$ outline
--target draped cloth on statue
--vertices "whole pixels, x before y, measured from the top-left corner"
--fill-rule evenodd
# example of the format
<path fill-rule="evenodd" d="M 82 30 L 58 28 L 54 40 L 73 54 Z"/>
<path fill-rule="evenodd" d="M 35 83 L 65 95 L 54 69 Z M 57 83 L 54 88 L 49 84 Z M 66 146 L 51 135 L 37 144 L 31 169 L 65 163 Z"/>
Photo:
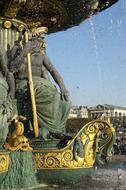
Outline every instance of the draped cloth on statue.
<path fill-rule="evenodd" d="M 49 132 L 56 133 L 63 133 L 65 127 L 66 121 L 68 117 L 71 105 L 71 102 L 67 101 L 61 99 L 61 95 L 57 90 L 55 86 L 48 80 L 37 76 L 33 76 L 34 89 L 35 95 L 37 112 L 39 128 L 43 127 L 47 129 L 48 129 Z M 28 88 L 27 82 L 29 81 L 25 80 L 20 80 L 16 86 L 16 90 L 22 90 L 22 93 L 24 97 L 29 94 L 26 89 Z M 28 101 L 23 101 L 24 105 L 26 103 L 25 107 L 27 108 L 25 112 L 25 110 L 22 111 L 22 114 L 26 113 L 31 113 L 31 106 L 30 106 Z M 18 95 L 17 98 L 19 98 L 19 102 L 20 100 L 20 99 Z"/>
<path fill-rule="evenodd" d="M 61 133 L 63 132 L 65 127 L 66 121 L 68 117 L 71 105 L 69 101 L 66 101 L 61 99 L 61 95 L 57 90 L 55 86 L 48 80 L 38 77 L 33 77 L 35 93 L 36 103 L 38 119 L 39 127 L 43 127 L 47 128 L 50 132 L 57 133 Z"/>
<path fill-rule="evenodd" d="M 11 101 L 12 100 L 8 99 L 8 85 L 4 78 L 0 78 L 0 140 L 4 141 L 6 139 L 8 131 L 8 120 L 11 116 L 12 110 L 12 106 Z"/>

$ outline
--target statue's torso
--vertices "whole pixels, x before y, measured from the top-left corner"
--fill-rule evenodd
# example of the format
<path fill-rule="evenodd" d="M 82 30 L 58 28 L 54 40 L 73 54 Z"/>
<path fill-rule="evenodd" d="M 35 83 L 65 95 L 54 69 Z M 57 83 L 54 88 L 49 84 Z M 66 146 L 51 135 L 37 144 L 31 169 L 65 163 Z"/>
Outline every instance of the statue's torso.
<path fill-rule="evenodd" d="M 32 53 L 31 56 L 31 64 L 32 74 L 33 76 L 37 76 L 42 77 L 42 74 L 44 73 L 42 73 L 44 65 L 43 67 L 43 65 L 44 55 L 40 53 Z M 28 78 L 28 66 L 27 57 L 24 57 L 23 61 L 20 63 L 19 62 L 20 66 L 19 64 L 18 74 L 17 76 L 19 79 Z"/>

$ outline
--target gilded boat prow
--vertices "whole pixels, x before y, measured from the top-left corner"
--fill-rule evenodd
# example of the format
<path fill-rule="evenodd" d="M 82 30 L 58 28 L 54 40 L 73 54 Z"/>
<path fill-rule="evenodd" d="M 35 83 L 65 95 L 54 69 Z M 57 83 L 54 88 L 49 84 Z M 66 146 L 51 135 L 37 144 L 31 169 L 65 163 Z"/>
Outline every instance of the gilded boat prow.
<path fill-rule="evenodd" d="M 93 120 L 82 127 L 82 129 L 77 133 L 73 139 L 69 140 L 68 141 L 65 147 L 61 148 L 55 148 L 34 149 L 33 151 L 35 162 L 36 168 L 37 170 L 54 169 L 64 169 L 85 168 L 91 168 L 93 167 L 97 157 L 97 154 L 100 154 L 101 160 L 104 155 L 104 161 L 106 161 L 108 157 L 112 157 L 112 154 L 110 154 L 111 150 L 115 137 L 115 132 L 113 127 L 108 123 L 104 121 L 100 120 Z"/>

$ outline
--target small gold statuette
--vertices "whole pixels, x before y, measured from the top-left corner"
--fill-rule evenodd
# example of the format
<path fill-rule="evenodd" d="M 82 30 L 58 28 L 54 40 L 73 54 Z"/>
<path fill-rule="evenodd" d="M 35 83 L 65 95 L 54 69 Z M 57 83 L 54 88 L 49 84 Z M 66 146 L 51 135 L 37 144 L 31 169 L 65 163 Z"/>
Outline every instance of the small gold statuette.
<path fill-rule="evenodd" d="M 24 151 L 28 151 L 33 149 L 30 147 L 28 139 L 23 135 L 24 133 L 24 127 L 23 120 L 27 119 L 26 118 L 22 116 L 19 116 L 15 115 L 12 119 L 13 124 L 14 122 L 15 129 L 7 138 L 7 139 L 3 146 L 4 146 L 5 149 L 13 151 L 20 151 L 18 150 Z"/>

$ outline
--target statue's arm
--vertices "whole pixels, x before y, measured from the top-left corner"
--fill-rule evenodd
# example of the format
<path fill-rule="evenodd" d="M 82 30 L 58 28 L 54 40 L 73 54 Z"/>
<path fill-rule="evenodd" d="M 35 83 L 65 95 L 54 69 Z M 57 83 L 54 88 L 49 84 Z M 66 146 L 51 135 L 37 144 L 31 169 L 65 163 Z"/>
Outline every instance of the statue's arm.
<path fill-rule="evenodd" d="M 9 94 L 12 99 L 14 99 L 15 95 L 15 83 L 14 76 L 12 72 L 8 72 L 8 73 L 6 77 L 7 82 L 9 87 Z"/>
<path fill-rule="evenodd" d="M 50 73 L 52 76 L 54 80 L 58 85 L 60 89 L 62 97 L 63 96 L 67 101 L 69 97 L 69 94 L 66 88 L 62 78 L 59 73 L 49 59 L 46 55 L 44 55 L 44 59 L 43 63 L 44 65 Z"/>

